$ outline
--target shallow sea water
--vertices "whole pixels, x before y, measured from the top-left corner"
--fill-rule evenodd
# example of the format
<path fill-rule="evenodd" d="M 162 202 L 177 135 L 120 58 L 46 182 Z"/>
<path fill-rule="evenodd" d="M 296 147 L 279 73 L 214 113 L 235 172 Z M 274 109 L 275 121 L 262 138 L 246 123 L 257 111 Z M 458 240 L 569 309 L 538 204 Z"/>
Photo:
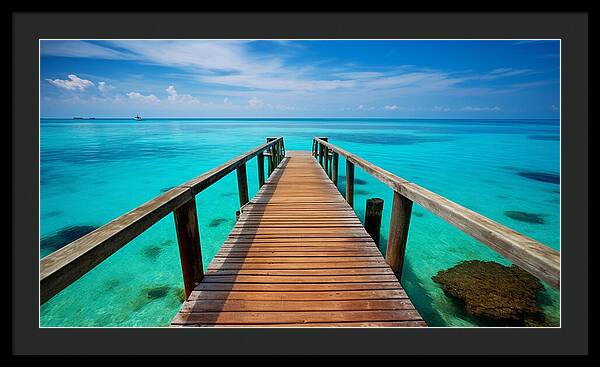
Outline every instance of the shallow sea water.
<path fill-rule="evenodd" d="M 312 136 L 328 136 L 329 141 L 411 181 L 559 250 L 560 236 L 560 149 L 558 120 L 422 120 L 346 119 L 152 119 L 139 122 L 128 120 L 73 120 L 41 119 L 40 140 L 40 258 L 45 256 L 84 233 L 104 224 L 174 186 L 190 179 L 264 142 L 267 136 L 284 136 L 286 150 L 310 150 Z M 179 309 L 183 285 L 173 218 L 170 214 L 41 307 L 41 326 L 166 326 Z M 447 297 L 431 277 L 439 271 L 470 259 L 493 260 L 505 264 L 511 263 L 416 204 L 411 221 L 402 283 L 416 307 L 430 326 L 471 326 L 484 325 L 463 313 L 460 305 Z M 207 266 L 235 223 L 235 212 L 239 206 L 235 172 L 196 196 L 203 262 Z M 357 168 L 355 175 L 355 211 L 363 221 L 366 198 L 377 197 L 384 199 L 381 244 L 387 242 L 392 191 Z M 541 297 L 548 322 L 559 326 L 559 293 L 547 286 Z M 257 191 L 257 166 L 254 158 L 247 166 L 250 197 Z M 340 157 L 340 191 L 344 191 L 345 161 Z"/>

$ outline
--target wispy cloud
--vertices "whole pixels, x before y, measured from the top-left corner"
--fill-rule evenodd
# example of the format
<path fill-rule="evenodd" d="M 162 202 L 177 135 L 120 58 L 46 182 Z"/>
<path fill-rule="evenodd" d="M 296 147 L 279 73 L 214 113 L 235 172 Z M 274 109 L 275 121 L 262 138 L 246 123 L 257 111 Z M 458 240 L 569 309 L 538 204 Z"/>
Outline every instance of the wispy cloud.
<path fill-rule="evenodd" d="M 464 62 L 464 69 L 456 69 L 457 64 L 431 61 L 431 55 L 404 56 L 393 62 L 380 62 L 380 58 L 350 53 L 337 57 L 335 51 L 320 43 L 288 41 L 283 42 L 203 40 L 108 40 L 104 41 L 42 41 L 41 56 L 52 56 L 106 60 L 112 65 L 120 65 L 112 75 L 109 68 L 86 67 L 89 63 L 72 59 L 62 65 L 69 68 L 63 74 L 51 74 L 45 87 L 55 98 L 72 98 L 74 94 L 80 96 L 79 101 L 105 98 L 107 102 L 159 104 L 160 110 L 168 108 L 204 112 L 206 108 L 235 111 L 298 110 L 303 109 L 325 111 L 379 111 L 388 116 L 398 116 L 409 110 L 405 106 L 416 107 L 420 113 L 496 112 L 501 110 L 499 106 L 509 106 L 508 97 L 525 89 L 532 89 L 559 82 L 550 79 L 555 70 L 549 61 L 535 61 L 549 66 L 542 69 L 533 62 L 508 61 L 503 65 L 495 61 L 509 59 L 490 56 L 488 61 Z M 48 85 L 78 93 L 54 92 Z M 74 69 L 81 78 L 72 73 L 65 79 L 65 74 Z M 553 48 L 542 48 L 545 53 L 552 52 Z M 375 52 L 383 52 L 378 44 Z M 547 74 L 533 78 L 532 74 Z M 468 106 L 472 102 L 483 106 Z M 72 67 L 81 64 L 83 69 Z M 538 91 L 526 91 L 531 95 Z"/>
<path fill-rule="evenodd" d="M 484 111 L 494 112 L 501 111 L 501 108 L 497 106 L 491 107 L 486 106 L 482 107 L 465 106 L 460 109 L 461 111 L 470 112 L 486 112 Z"/>
<path fill-rule="evenodd" d="M 544 86 L 555 83 L 555 81 L 549 80 L 543 80 L 541 81 L 537 81 L 527 82 L 512 84 L 511 86 L 514 88 L 534 88 Z"/>
<path fill-rule="evenodd" d="M 107 59 L 116 60 L 133 59 L 134 56 L 112 48 L 101 46 L 92 42 L 82 41 L 45 40 L 43 40 L 40 52 L 42 56 L 50 56 L 69 57 L 86 58 Z"/>

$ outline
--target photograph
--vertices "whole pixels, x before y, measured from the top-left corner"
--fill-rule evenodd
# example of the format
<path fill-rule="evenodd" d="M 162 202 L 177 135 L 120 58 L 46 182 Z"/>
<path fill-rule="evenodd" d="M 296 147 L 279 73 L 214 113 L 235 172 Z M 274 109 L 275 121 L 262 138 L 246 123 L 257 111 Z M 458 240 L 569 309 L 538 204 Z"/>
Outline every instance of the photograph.
<path fill-rule="evenodd" d="M 588 11 L 428 12 L 392 11 L 366 12 L 154 12 L 13 12 L 11 17 L 12 103 L 10 132 L 12 228 L 10 293 L 13 355 L 561 355 L 588 355 L 589 318 L 588 181 Z"/>
<path fill-rule="evenodd" d="M 472 327 L 487 326 L 560 327 L 560 40 L 142 40 L 40 40 L 40 327 L 226 326 L 231 327 Z"/>

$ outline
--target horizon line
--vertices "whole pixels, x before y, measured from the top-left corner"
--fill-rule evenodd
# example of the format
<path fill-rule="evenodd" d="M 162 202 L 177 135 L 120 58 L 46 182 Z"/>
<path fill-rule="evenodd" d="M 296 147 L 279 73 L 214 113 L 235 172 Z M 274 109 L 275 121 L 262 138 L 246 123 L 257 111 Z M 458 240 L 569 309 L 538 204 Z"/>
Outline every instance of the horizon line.
<path fill-rule="evenodd" d="M 144 120 L 153 119 L 385 119 L 389 120 L 394 119 L 417 119 L 428 120 L 432 119 L 439 120 L 453 120 L 457 119 L 468 120 L 560 120 L 560 116 L 552 118 L 548 117 L 541 117 L 535 118 L 531 117 L 521 118 L 503 118 L 499 117 L 491 118 L 468 118 L 456 117 L 452 118 L 448 117 L 371 117 L 317 117 L 310 116 L 306 117 L 149 117 L 143 118 Z M 85 120 L 95 119 L 97 120 L 101 119 L 106 120 L 112 119 L 133 120 L 133 117 L 81 117 L 77 116 L 73 117 L 40 117 L 38 118 L 42 119 Z"/>

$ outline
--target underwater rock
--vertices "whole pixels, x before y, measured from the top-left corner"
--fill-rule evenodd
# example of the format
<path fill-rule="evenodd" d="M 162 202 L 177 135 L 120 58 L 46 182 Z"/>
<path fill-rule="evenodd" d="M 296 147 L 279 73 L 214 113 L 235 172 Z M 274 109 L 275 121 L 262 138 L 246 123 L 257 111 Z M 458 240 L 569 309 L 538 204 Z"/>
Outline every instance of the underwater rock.
<path fill-rule="evenodd" d="M 424 215 L 423 213 L 419 212 L 413 211 L 413 214 L 417 217 L 423 217 Z"/>
<path fill-rule="evenodd" d="M 65 227 L 51 235 L 43 237 L 40 242 L 41 248 L 47 249 L 51 252 L 55 251 L 61 248 L 79 238 L 93 231 L 100 227 L 88 225 L 84 225 L 82 226 L 73 226 Z"/>
<path fill-rule="evenodd" d="M 174 288 L 174 291 L 180 303 L 184 303 L 186 299 L 185 292 L 186 291 L 182 288 Z"/>
<path fill-rule="evenodd" d="M 510 218 L 519 221 L 532 224 L 543 224 L 546 222 L 543 218 L 544 215 L 524 212 L 520 211 L 505 211 L 504 214 Z"/>
<path fill-rule="evenodd" d="M 62 215 L 62 211 L 50 211 L 44 214 L 45 217 L 55 217 L 61 215 Z"/>
<path fill-rule="evenodd" d="M 530 323 L 534 320 L 544 320 L 543 310 L 537 305 L 538 292 L 544 288 L 538 279 L 514 265 L 508 267 L 492 261 L 469 260 L 471 261 L 464 261 L 449 269 L 438 272 L 432 279 L 437 283 L 441 285 L 445 293 L 462 301 L 466 310 L 470 315 L 499 321 L 516 322 L 523 324 Z"/>
<path fill-rule="evenodd" d="M 209 224 L 209 227 L 217 227 L 222 224 L 228 221 L 226 218 L 215 218 L 217 219 L 213 219 Z"/>
<path fill-rule="evenodd" d="M 144 256 L 152 260 L 154 260 L 159 256 L 162 251 L 162 246 L 152 245 L 143 248 L 142 253 Z"/>
<path fill-rule="evenodd" d="M 224 193 L 219 196 L 225 197 L 229 197 L 238 195 L 238 193 L 234 192 L 227 192 L 229 193 Z"/>
<path fill-rule="evenodd" d="M 112 279 L 105 282 L 104 285 L 105 289 L 109 291 L 112 290 L 121 284 L 121 280 L 116 278 L 114 279 Z"/>
<path fill-rule="evenodd" d="M 520 176 L 533 180 L 541 182 L 557 184 L 560 184 L 560 175 L 558 174 L 543 172 L 521 171 L 516 173 Z"/>
<path fill-rule="evenodd" d="M 163 298 L 167 295 L 170 288 L 167 286 L 160 286 L 156 287 L 148 288 L 145 291 L 146 295 L 148 299 L 156 299 Z"/>
<path fill-rule="evenodd" d="M 354 180 L 354 184 L 357 185 L 366 185 L 369 183 L 365 180 L 361 179 L 358 178 L 355 178 Z M 341 182 L 345 182 L 346 178 L 347 177 L 343 175 L 339 175 L 338 178 L 339 181 Z"/>
<path fill-rule="evenodd" d="M 354 191 L 355 195 L 358 195 L 365 196 L 370 194 L 370 192 L 365 190 L 356 190 Z"/>
<path fill-rule="evenodd" d="M 161 194 L 162 193 L 166 193 L 165 192 L 169 191 L 175 187 L 177 186 L 169 186 L 171 187 L 167 187 L 160 189 Z"/>

